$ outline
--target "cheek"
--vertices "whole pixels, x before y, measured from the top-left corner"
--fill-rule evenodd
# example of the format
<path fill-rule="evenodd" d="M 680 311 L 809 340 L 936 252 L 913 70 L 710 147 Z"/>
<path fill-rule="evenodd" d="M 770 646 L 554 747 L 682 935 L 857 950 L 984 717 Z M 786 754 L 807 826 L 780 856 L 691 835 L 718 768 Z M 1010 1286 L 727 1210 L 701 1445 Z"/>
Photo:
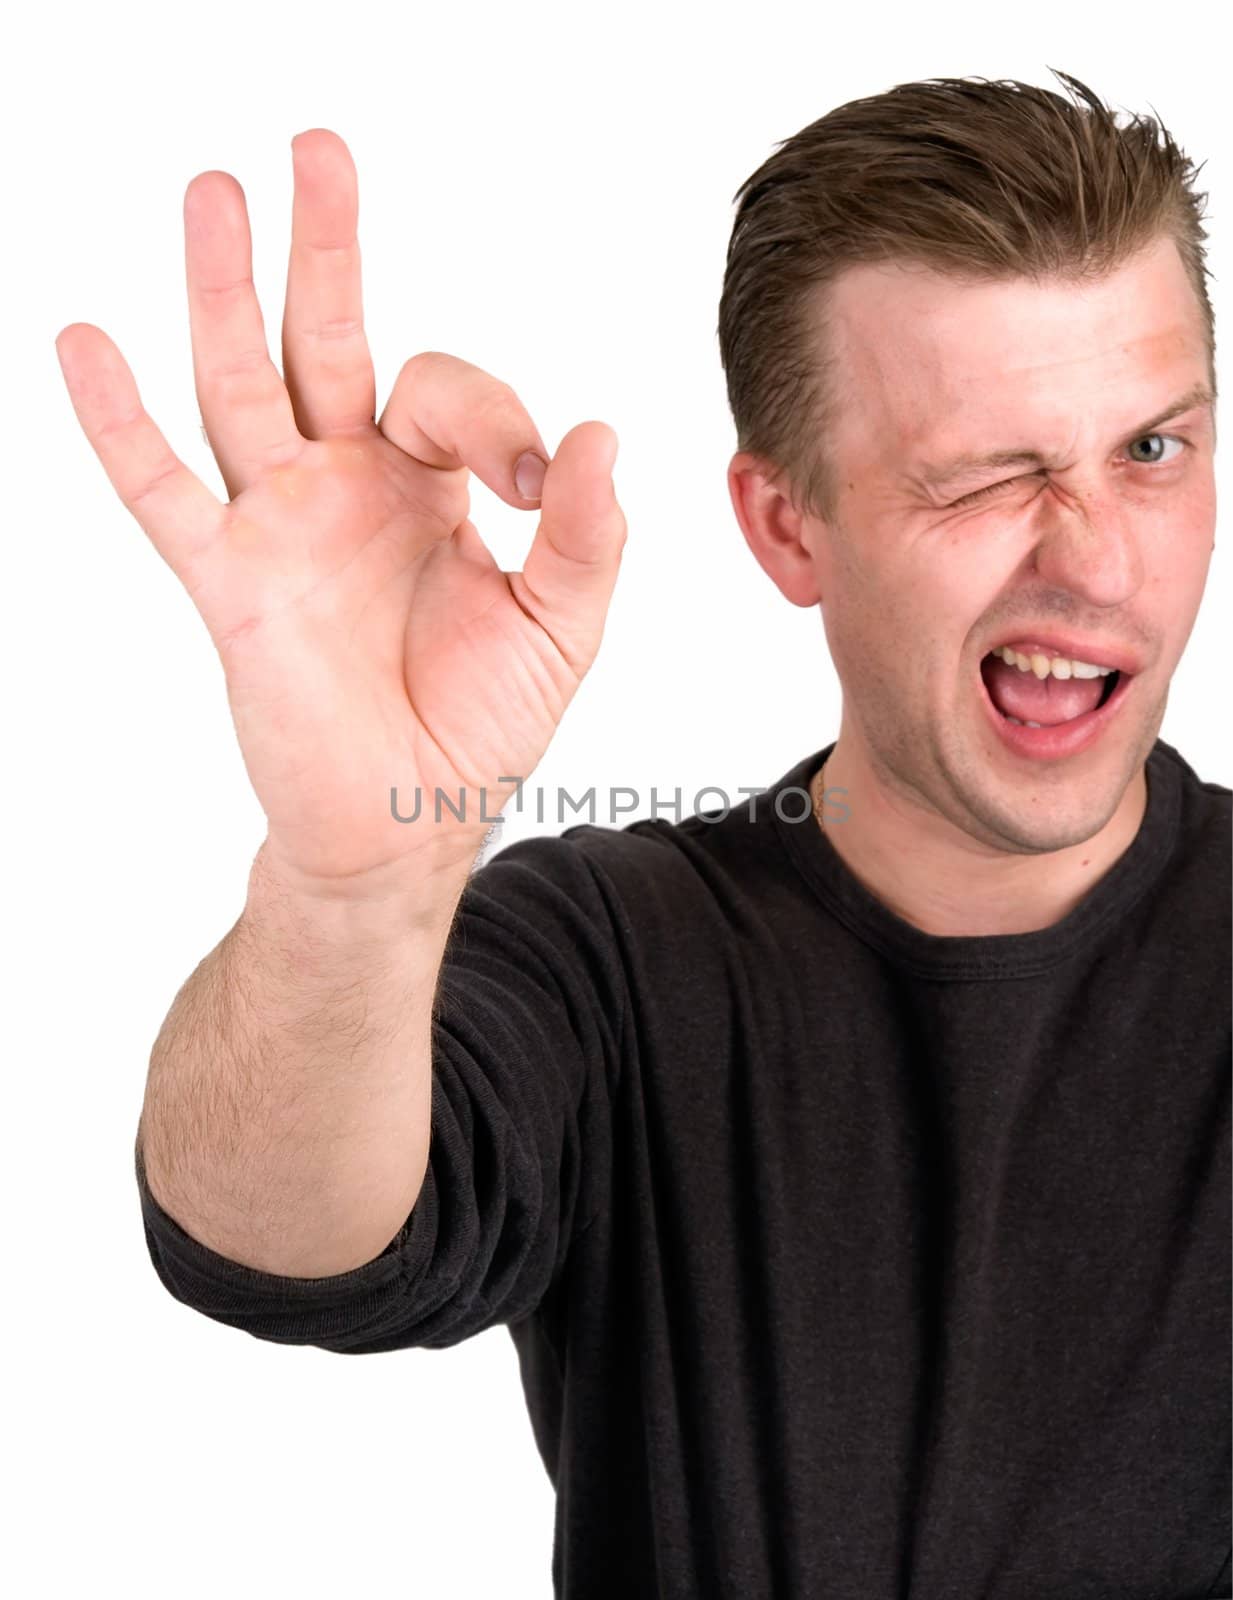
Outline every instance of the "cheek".
<path fill-rule="evenodd" d="M 928 568 L 916 574 L 921 593 L 931 592 L 951 613 L 971 612 L 974 601 L 977 615 L 993 596 L 999 594 L 1030 554 L 1034 537 L 1026 514 L 1016 519 L 1003 507 L 1000 517 L 995 509 L 957 526 L 934 546 Z"/>
<path fill-rule="evenodd" d="M 901 720 L 907 708 L 919 708 L 935 696 L 942 679 L 936 668 L 943 649 L 937 637 L 936 619 L 923 619 L 913 607 L 883 594 L 880 604 L 867 609 L 851 607 L 830 617 L 827 623 L 828 646 L 837 674 L 846 693 L 865 709 L 866 715 L 885 725 Z M 956 647 L 949 647 L 953 659 Z"/>
<path fill-rule="evenodd" d="M 829 647 L 837 669 L 854 683 L 894 690 L 896 698 L 917 702 L 954 693 L 954 669 L 976 624 L 991 612 L 1022 561 L 1027 540 L 1022 526 L 991 511 L 979 518 L 885 538 L 880 528 L 869 528 L 864 539 L 837 541 L 822 610 Z"/>
<path fill-rule="evenodd" d="M 1154 616 L 1166 627 L 1177 622 L 1188 627 L 1198 609 L 1209 573 L 1216 534 L 1216 508 L 1214 485 L 1206 490 L 1182 497 L 1162 518 L 1155 519 L 1145 542 L 1145 586 Z"/>
<path fill-rule="evenodd" d="M 1202 601 L 1211 555 L 1210 545 L 1206 552 L 1197 552 L 1184 559 L 1177 559 L 1169 566 L 1154 569 L 1144 586 L 1144 612 L 1161 642 L 1161 666 L 1166 677 L 1172 676 L 1190 640 Z"/>

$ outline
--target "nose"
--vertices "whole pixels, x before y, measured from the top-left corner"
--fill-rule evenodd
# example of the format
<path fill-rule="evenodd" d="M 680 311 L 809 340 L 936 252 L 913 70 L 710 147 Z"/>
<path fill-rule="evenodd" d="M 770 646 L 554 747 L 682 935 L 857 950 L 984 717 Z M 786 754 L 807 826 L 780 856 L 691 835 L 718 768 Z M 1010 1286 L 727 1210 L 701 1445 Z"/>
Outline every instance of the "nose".
<path fill-rule="evenodd" d="M 1034 570 L 1051 587 L 1068 590 L 1094 607 L 1117 607 L 1132 599 L 1144 582 L 1144 564 L 1134 511 L 1112 493 L 1095 489 L 1065 489 L 1052 484 L 1041 497 Z"/>

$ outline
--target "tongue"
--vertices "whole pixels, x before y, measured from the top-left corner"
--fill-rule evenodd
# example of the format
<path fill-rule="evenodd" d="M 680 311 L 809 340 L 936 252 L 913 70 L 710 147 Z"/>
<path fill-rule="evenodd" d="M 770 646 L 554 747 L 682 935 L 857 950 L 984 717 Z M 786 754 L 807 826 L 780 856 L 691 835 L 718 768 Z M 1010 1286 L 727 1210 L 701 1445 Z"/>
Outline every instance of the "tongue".
<path fill-rule="evenodd" d="M 1094 709 L 1100 699 L 1106 681 L 1102 678 L 1061 680 L 1051 675 L 1042 680 L 1032 672 L 1024 672 L 995 656 L 989 656 L 982 663 L 982 675 L 994 705 L 1005 715 L 1047 726 L 1062 723 Z"/>

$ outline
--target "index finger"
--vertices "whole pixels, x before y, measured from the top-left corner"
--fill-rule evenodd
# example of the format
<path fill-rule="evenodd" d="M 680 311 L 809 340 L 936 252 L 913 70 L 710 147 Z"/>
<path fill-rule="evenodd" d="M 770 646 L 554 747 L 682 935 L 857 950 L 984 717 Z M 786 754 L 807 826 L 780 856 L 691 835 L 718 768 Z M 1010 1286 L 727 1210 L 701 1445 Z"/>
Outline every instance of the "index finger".
<path fill-rule="evenodd" d="M 425 465 L 443 469 L 468 468 L 507 503 L 524 510 L 537 502 L 550 455 L 534 422 L 511 386 L 474 364 L 444 352 L 425 351 L 404 363 L 379 422 L 380 430 L 398 447 Z M 523 459 L 535 455 L 544 463 L 541 470 Z"/>

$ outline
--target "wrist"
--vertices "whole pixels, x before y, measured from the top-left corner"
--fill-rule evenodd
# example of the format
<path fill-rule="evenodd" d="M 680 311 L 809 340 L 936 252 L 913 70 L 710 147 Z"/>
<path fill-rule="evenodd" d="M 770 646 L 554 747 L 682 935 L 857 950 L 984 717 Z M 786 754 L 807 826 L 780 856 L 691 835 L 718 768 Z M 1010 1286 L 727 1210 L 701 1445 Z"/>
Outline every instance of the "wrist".
<path fill-rule="evenodd" d="M 348 875 L 325 879 L 306 874 L 283 858 L 269 837 L 263 842 L 250 869 L 247 900 L 241 920 L 254 927 L 282 928 L 297 939 L 329 948 L 413 943 L 430 931 L 447 929 L 485 839 L 482 835 L 472 839 L 456 837 L 438 848 L 420 850 L 404 859 Z"/>

